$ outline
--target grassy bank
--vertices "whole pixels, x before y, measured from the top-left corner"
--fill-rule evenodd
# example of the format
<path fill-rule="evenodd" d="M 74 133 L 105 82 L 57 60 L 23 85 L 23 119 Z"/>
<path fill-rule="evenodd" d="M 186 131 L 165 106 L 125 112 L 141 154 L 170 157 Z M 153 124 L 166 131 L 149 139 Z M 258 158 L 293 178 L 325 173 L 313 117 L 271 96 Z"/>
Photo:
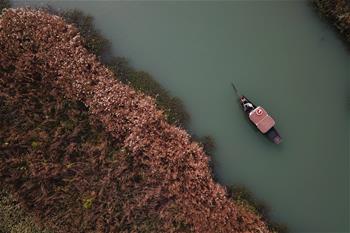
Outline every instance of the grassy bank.
<path fill-rule="evenodd" d="M 48 230 L 43 229 L 38 226 L 33 219 L 28 213 L 24 212 L 21 206 L 11 194 L 2 188 L 0 191 L 0 233 L 53 233 Z"/>
<path fill-rule="evenodd" d="M 93 17 L 84 13 L 78 9 L 58 12 L 51 8 L 48 8 L 49 12 L 60 15 L 68 22 L 74 24 L 79 30 L 85 41 L 84 42 L 85 47 L 92 53 L 97 55 L 102 62 L 106 65 L 115 73 L 117 78 L 124 83 L 129 85 L 135 89 L 140 91 L 156 99 L 157 106 L 165 112 L 165 115 L 169 123 L 186 128 L 188 125 L 189 119 L 189 115 L 186 110 L 182 101 L 177 97 L 173 96 L 164 88 L 148 73 L 144 71 L 139 71 L 130 66 L 126 58 L 122 57 L 114 56 L 110 47 L 110 43 L 95 27 L 93 23 Z"/>
<path fill-rule="evenodd" d="M 322 17 L 335 27 L 341 37 L 346 44 L 349 49 L 350 47 L 350 2 L 346 0 L 313 0 L 312 2 L 314 6 Z"/>

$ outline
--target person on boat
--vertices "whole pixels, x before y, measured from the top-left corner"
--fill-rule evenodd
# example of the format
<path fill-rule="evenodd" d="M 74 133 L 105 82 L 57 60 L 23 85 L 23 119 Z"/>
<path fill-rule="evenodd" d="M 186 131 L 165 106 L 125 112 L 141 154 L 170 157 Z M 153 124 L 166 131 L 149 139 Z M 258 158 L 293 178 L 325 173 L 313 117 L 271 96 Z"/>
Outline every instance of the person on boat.
<path fill-rule="evenodd" d="M 254 111 L 254 105 L 248 101 L 245 97 L 241 97 L 241 101 L 243 108 L 244 111 L 248 113 L 252 111 L 253 109 Z"/>
<path fill-rule="evenodd" d="M 252 112 L 250 111 L 254 110 L 254 106 L 249 102 L 248 102 L 243 105 L 245 113 L 246 112 Z"/>

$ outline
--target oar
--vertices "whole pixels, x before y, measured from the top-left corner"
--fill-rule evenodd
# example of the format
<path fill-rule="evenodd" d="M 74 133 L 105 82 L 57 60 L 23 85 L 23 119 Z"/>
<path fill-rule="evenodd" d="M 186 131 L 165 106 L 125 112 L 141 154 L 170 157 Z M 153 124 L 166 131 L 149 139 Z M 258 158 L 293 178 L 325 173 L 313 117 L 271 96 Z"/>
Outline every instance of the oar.
<path fill-rule="evenodd" d="M 238 91 L 236 87 L 232 81 L 231 84 L 235 92 L 239 99 L 241 96 Z"/>

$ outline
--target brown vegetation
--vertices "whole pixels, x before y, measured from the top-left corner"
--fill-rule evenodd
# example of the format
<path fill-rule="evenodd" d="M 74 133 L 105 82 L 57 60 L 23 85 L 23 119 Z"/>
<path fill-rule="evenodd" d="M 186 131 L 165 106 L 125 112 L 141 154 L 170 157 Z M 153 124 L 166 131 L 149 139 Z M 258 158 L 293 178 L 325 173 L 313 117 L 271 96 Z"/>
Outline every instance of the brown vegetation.
<path fill-rule="evenodd" d="M 89 53 L 82 44 L 82 40 L 76 28 L 64 22 L 61 18 L 38 11 L 19 9 L 5 11 L 0 20 L 0 71 L 1 131 L 0 182 L 10 186 L 12 190 L 27 208 L 34 213 L 42 223 L 48 223 L 59 232 L 222 232 L 268 232 L 266 224 L 252 211 L 229 199 L 224 188 L 213 181 L 208 163 L 209 159 L 198 144 L 192 141 L 186 132 L 167 123 L 162 112 L 156 108 L 154 99 L 138 92 L 115 79 L 114 74 L 100 63 L 95 56 Z"/>
<path fill-rule="evenodd" d="M 347 45 L 350 47 L 350 5 L 349 1 L 345 0 L 313 0 L 313 3 L 323 17 L 324 17 L 334 25 L 342 36 Z"/>
<path fill-rule="evenodd" d="M 93 16 L 84 14 L 82 11 L 76 9 L 63 11 L 56 11 L 51 8 L 47 8 L 48 11 L 60 16 L 64 18 L 67 23 L 74 24 L 74 26 L 78 28 L 79 32 L 84 40 L 84 45 L 88 51 L 96 55 L 100 58 L 110 51 L 110 42 L 104 37 L 101 34 L 94 26 L 93 21 Z"/>
<path fill-rule="evenodd" d="M 30 216 L 28 213 L 24 213 L 19 203 L 15 199 L 12 195 L 1 189 L 0 192 L 0 233 L 50 233 L 50 231 L 44 229 L 40 229 Z"/>
<path fill-rule="evenodd" d="M 122 57 L 115 57 L 112 53 L 110 47 L 110 43 L 95 27 L 93 21 L 93 16 L 84 14 L 82 11 L 76 9 L 64 11 L 58 11 L 49 7 L 44 10 L 63 17 L 68 23 L 72 23 L 76 27 L 77 27 L 82 37 L 84 47 L 90 52 L 98 56 L 99 60 L 106 64 L 119 80 L 125 84 L 127 84 L 135 89 L 155 98 L 157 107 L 164 111 L 165 118 L 170 124 L 174 124 L 182 127 L 186 127 L 190 118 L 182 102 L 179 98 L 171 96 L 171 94 L 165 89 L 148 73 L 143 71 L 138 71 L 131 67 L 126 59 Z"/>

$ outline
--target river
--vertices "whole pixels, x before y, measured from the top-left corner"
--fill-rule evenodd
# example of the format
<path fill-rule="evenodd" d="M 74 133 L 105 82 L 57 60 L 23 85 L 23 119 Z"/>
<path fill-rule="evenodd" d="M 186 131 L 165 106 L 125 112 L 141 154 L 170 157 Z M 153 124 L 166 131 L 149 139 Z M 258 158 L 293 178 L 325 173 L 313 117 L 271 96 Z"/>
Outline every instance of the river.
<path fill-rule="evenodd" d="M 217 148 L 213 156 L 215 173 L 222 184 L 245 184 L 259 200 L 263 201 L 270 207 L 273 219 L 287 224 L 292 232 L 349 232 L 349 94 L 350 66 L 349 53 L 330 26 L 320 20 L 307 1 L 238 1 L 226 2 L 196 1 L 192 2 L 174 1 L 161 2 L 65 1 L 45 1 L 58 8 L 77 8 L 94 16 L 96 25 L 112 43 L 115 55 L 125 56 L 135 68 L 147 71 L 174 95 L 182 99 L 192 118 L 189 128 L 198 135 L 211 135 L 215 140 Z M 230 85 L 231 80 L 235 82 L 238 89 L 254 102 L 262 105 L 277 119 L 277 126 L 284 140 L 280 146 L 272 144 L 254 130 L 243 116 Z M 16 5 L 33 4 L 41 5 L 43 1 L 16 2 Z"/>

